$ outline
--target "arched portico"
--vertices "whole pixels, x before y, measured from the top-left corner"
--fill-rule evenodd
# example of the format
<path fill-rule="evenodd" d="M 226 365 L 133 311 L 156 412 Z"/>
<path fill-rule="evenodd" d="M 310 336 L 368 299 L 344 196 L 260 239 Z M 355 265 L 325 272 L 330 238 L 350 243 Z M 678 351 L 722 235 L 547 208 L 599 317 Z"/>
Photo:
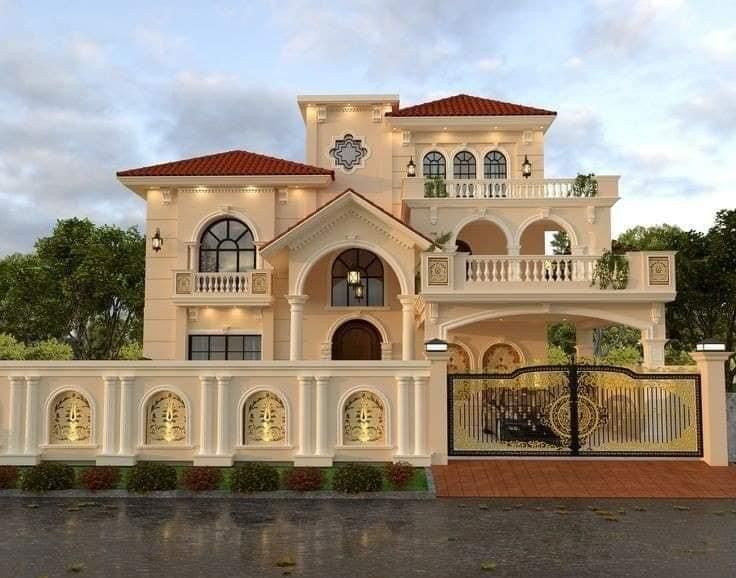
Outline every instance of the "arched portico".
<path fill-rule="evenodd" d="M 537 223 L 548 221 L 554 223 L 568 234 L 573 255 L 579 253 L 579 239 L 575 228 L 565 219 L 557 215 L 551 214 L 534 215 L 524 220 L 519 226 L 514 237 L 513 244 L 518 250 L 522 250 L 522 237 L 529 227 Z"/>
<path fill-rule="evenodd" d="M 514 236 L 508 224 L 500 217 L 493 215 L 472 215 L 458 222 L 454 229 L 451 240 L 448 244 L 450 248 L 454 248 L 463 231 L 468 225 L 472 225 L 476 223 L 487 223 L 502 234 L 505 239 L 505 251 L 496 254 L 518 254 L 518 245 L 515 244 Z M 475 248 L 471 246 L 475 254 L 484 254 L 483 252 Z"/>

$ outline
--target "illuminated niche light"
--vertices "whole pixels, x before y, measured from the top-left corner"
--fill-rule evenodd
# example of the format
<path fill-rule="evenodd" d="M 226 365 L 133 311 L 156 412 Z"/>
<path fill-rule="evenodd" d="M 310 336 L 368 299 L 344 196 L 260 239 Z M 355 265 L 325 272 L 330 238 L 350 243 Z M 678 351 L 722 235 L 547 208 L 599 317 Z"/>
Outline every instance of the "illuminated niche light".
<path fill-rule="evenodd" d="M 186 406 L 179 396 L 169 391 L 164 391 L 155 395 L 149 404 L 147 416 L 147 443 L 173 444 L 185 442 L 187 433 Z"/>
<path fill-rule="evenodd" d="M 260 391 L 249 397 L 244 406 L 243 417 L 245 425 L 244 432 L 244 444 L 263 443 L 276 443 L 284 441 L 286 436 L 286 412 L 284 402 L 276 395 L 267 391 Z"/>
<path fill-rule="evenodd" d="M 74 444 L 88 442 L 91 436 L 91 417 L 90 404 L 84 396 L 74 391 L 65 391 L 56 396 L 52 404 L 50 415 L 49 444 Z"/>

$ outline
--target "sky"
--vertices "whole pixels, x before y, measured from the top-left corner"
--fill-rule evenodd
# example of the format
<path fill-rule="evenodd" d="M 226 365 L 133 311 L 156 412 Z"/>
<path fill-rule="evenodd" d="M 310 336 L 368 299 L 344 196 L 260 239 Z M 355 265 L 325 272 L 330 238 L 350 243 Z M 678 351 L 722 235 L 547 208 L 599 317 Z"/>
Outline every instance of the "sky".
<path fill-rule="evenodd" d="M 559 115 L 547 134 L 545 168 L 547 177 L 573 177 L 578 173 L 619 174 L 621 200 L 613 210 L 614 235 L 634 225 L 672 224 L 706 231 L 719 208 L 736 208 L 736 2 L 729 0 L 485 0 L 481 1 L 387 0 L 326 2 L 310 1 L 88 1 L 0 0 L 0 229 L 0 254 L 31 250 L 36 239 L 49 233 L 57 219 L 76 216 L 123 226 L 143 226 L 145 204 L 115 179 L 116 170 L 237 148 L 302 160 L 304 132 L 296 101 L 296 94 L 353 93 L 399 93 L 404 106 L 462 92 L 555 110 Z"/>

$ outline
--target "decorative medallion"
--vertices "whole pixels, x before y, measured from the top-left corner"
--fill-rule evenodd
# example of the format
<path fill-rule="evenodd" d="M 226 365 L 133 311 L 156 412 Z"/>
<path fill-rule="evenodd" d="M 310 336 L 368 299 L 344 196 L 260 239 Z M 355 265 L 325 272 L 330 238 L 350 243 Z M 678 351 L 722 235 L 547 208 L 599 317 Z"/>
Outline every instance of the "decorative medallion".
<path fill-rule="evenodd" d="M 492 373 L 509 373 L 520 367 L 521 363 L 521 358 L 519 353 L 515 348 L 508 344 L 504 343 L 498 343 L 489 347 L 486 351 L 483 357 L 483 368 L 485 372 Z"/>
<path fill-rule="evenodd" d="M 570 394 L 560 396 L 551 403 L 546 411 L 550 429 L 566 443 L 569 443 L 571 435 L 570 412 Z M 578 395 L 578 438 L 581 443 L 585 440 L 597 429 L 601 422 L 601 411 L 598 405 L 589 397 L 582 395 Z"/>
<path fill-rule="evenodd" d="M 172 444 L 184 442 L 186 438 L 186 406 L 180 397 L 169 391 L 162 391 L 155 395 L 149 402 L 147 414 L 147 444 Z"/>
<path fill-rule="evenodd" d="M 250 396 L 245 404 L 243 417 L 245 425 L 244 444 L 257 444 L 279 442 L 284 442 L 286 434 L 286 413 L 283 401 L 276 395 L 270 392 L 263 391 Z"/>
<path fill-rule="evenodd" d="M 252 273 L 252 294 L 267 294 L 267 273 Z"/>
<path fill-rule="evenodd" d="M 176 281 L 175 286 L 176 294 L 191 294 L 193 285 L 193 274 L 186 272 L 188 273 L 176 273 Z"/>
<path fill-rule="evenodd" d="M 650 256 L 648 258 L 649 274 L 649 285 L 656 286 L 668 286 L 670 283 L 670 266 L 668 257 Z"/>
<path fill-rule="evenodd" d="M 471 370 L 470 358 L 468 352 L 461 346 L 452 342 L 448 347 L 449 359 L 447 369 L 448 373 L 469 373 Z"/>
<path fill-rule="evenodd" d="M 446 257 L 428 257 L 428 286 L 449 286 L 449 259 Z"/>
<path fill-rule="evenodd" d="M 345 444 L 367 444 L 385 441 L 384 409 L 382 401 L 373 393 L 366 391 L 359 391 L 349 397 L 344 406 L 344 426 L 343 431 Z"/>
<path fill-rule="evenodd" d="M 346 133 L 344 137 L 340 139 L 335 139 L 333 148 L 329 149 L 329 155 L 333 160 L 335 165 L 340 167 L 347 172 L 351 172 L 358 168 L 363 168 L 365 160 L 369 153 L 368 149 L 364 144 L 363 138 L 355 138 L 352 134 Z"/>
<path fill-rule="evenodd" d="M 73 444 L 90 443 L 91 431 L 91 413 L 89 401 L 77 391 L 63 391 L 54 399 L 51 409 L 50 419 L 49 444 Z"/>

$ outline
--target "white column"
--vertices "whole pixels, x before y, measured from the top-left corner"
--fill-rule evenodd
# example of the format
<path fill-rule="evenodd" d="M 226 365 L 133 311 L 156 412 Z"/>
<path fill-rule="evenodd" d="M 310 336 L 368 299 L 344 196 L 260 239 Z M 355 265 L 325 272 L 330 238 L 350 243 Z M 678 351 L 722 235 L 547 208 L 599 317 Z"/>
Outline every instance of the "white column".
<path fill-rule="evenodd" d="M 134 420 L 134 391 L 135 377 L 129 376 L 120 376 L 120 396 L 119 441 L 119 449 L 118 454 L 122 456 L 132 456 L 134 444 L 133 438 L 135 425 Z"/>
<path fill-rule="evenodd" d="M 299 386 L 299 410 L 298 415 L 299 425 L 298 429 L 299 433 L 299 443 L 298 456 L 308 456 L 312 455 L 311 425 L 312 423 L 312 391 L 313 377 L 309 376 L 301 376 L 298 378 Z"/>
<path fill-rule="evenodd" d="M 733 353 L 727 352 L 697 352 L 690 355 L 696 361 L 701 380 L 702 420 L 703 444 L 703 459 L 709 466 L 728 466 L 728 432 L 727 405 L 725 378 L 725 363 Z"/>
<path fill-rule="evenodd" d="M 200 406 L 200 443 L 199 454 L 205 456 L 210 456 L 214 454 L 215 450 L 215 428 L 214 420 L 216 409 L 219 410 L 219 404 L 215 402 L 215 397 L 218 392 L 215 387 L 215 380 L 214 376 L 200 376 L 201 401 Z"/>
<path fill-rule="evenodd" d="M 287 295 L 287 299 L 290 306 L 290 360 L 294 361 L 303 359 L 303 319 L 304 305 L 309 296 L 299 295 Z"/>
<path fill-rule="evenodd" d="M 40 378 L 35 376 L 26 377 L 26 403 L 25 434 L 25 454 L 34 455 L 38 455 L 38 441 L 39 415 L 41 412 L 39 405 L 39 386 Z"/>
<path fill-rule="evenodd" d="M 595 354 L 594 347 L 594 329 L 576 327 L 576 356 L 578 360 L 592 360 Z"/>
<path fill-rule="evenodd" d="M 230 417 L 229 387 L 231 376 L 217 376 L 217 383 L 217 456 L 230 456 L 231 452 L 231 446 L 229 429 Z"/>
<path fill-rule="evenodd" d="M 410 385 L 413 378 L 401 376 L 396 378 L 397 386 L 397 426 L 398 432 L 397 455 L 402 458 L 408 456 L 412 453 L 409 447 L 410 445 Z"/>
<path fill-rule="evenodd" d="M 414 456 L 419 457 L 423 457 L 427 455 L 427 414 L 428 404 L 427 399 L 429 378 L 421 376 L 414 376 Z"/>
<path fill-rule="evenodd" d="M 315 416 L 315 428 L 316 432 L 315 443 L 315 454 L 318 456 L 324 456 L 328 455 L 327 446 L 327 437 L 329 425 L 328 412 L 328 389 L 330 378 L 323 376 L 319 376 L 315 378 L 315 390 L 316 396 L 315 403 L 316 407 Z"/>
<path fill-rule="evenodd" d="M 665 345 L 667 341 L 666 339 L 648 339 L 642 338 L 641 340 L 643 352 L 643 366 L 649 368 L 659 368 L 665 366 Z"/>
<path fill-rule="evenodd" d="M 103 433 L 102 455 L 109 456 L 116 454 L 115 447 L 116 417 L 117 419 L 117 388 L 118 376 L 103 376 L 104 386 Z"/>
<path fill-rule="evenodd" d="M 402 306 L 402 361 L 409 361 L 414 359 L 414 339 L 415 331 L 414 312 L 416 295 L 399 295 L 398 297 Z"/>
<path fill-rule="evenodd" d="M 14 455 L 20 454 L 24 451 L 23 444 L 23 406 L 24 398 L 25 378 L 20 376 L 9 376 L 10 386 L 10 407 L 8 443 L 8 453 Z"/>

